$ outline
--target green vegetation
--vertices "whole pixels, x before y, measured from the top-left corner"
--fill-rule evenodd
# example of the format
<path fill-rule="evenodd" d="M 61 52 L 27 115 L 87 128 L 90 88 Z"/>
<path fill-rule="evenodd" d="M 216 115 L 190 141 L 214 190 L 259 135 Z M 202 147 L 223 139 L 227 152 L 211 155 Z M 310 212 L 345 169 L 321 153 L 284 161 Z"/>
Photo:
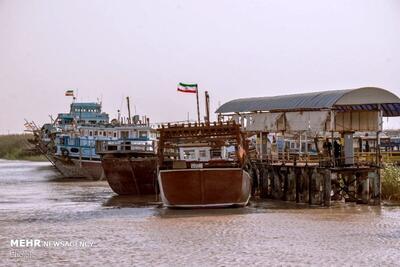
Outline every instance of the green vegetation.
<path fill-rule="evenodd" d="M 28 160 L 41 161 L 46 159 L 38 153 L 33 150 L 34 146 L 27 141 L 33 138 L 33 135 L 29 134 L 17 134 L 15 135 L 4 135 L 0 136 L 0 158 L 4 159 L 15 160 Z"/>
<path fill-rule="evenodd" d="M 390 164 L 386 165 L 386 166 L 381 173 L 382 191 L 382 198 L 388 200 L 400 200 L 400 167 Z"/>

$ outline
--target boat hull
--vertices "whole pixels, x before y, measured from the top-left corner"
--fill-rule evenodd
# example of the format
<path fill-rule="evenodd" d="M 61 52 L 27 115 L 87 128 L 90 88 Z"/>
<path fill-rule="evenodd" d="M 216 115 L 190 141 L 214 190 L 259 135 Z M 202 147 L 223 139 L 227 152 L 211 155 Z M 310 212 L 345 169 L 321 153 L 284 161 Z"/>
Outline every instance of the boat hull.
<path fill-rule="evenodd" d="M 157 183 L 157 157 L 118 157 L 111 155 L 104 155 L 102 158 L 102 164 L 106 178 L 112 190 L 119 195 L 147 195 L 156 193 Z"/>
<path fill-rule="evenodd" d="M 207 169 L 188 169 L 166 170 L 161 170 L 158 177 L 160 188 L 161 196 L 163 203 L 166 207 L 189 208 L 223 207 L 234 206 L 245 206 L 249 202 L 251 191 L 251 180 L 248 173 L 239 168 L 211 168 Z"/>
<path fill-rule="evenodd" d="M 57 169 L 64 177 L 69 178 L 83 178 L 85 177 L 80 168 L 75 165 L 71 160 L 57 157 L 51 157 L 51 160 Z"/>
<path fill-rule="evenodd" d="M 77 168 L 80 173 L 83 177 L 95 180 L 99 180 L 105 178 L 104 176 L 105 176 L 100 160 L 86 160 L 72 159 L 72 161 Z"/>
<path fill-rule="evenodd" d="M 94 180 L 104 179 L 104 172 L 100 161 L 74 159 L 55 156 L 50 156 L 49 159 L 62 175 L 67 178 L 86 178 Z"/>

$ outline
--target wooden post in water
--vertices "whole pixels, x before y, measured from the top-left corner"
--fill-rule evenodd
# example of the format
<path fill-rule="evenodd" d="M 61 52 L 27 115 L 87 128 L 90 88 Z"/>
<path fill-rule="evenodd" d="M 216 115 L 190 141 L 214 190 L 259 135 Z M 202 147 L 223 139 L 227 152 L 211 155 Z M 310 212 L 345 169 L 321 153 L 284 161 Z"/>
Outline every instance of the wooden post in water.
<path fill-rule="evenodd" d="M 296 168 L 296 166 L 294 166 L 295 174 L 295 193 L 296 203 L 300 203 L 300 198 L 301 182 L 301 169 Z"/>
<path fill-rule="evenodd" d="M 288 196 L 290 201 L 292 201 L 296 200 L 296 178 L 297 174 L 296 168 L 292 166 L 293 167 L 287 167 L 289 168 L 288 177 L 288 190 L 289 196 Z"/>
<path fill-rule="evenodd" d="M 381 194 L 380 189 L 381 191 L 380 180 L 378 174 L 379 169 L 375 170 L 377 171 L 369 172 L 368 175 L 369 179 L 371 180 L 372 184 L 373 194 L 372 192 L 373 204 L 376 205 L 380 205 L 381 199 Z"/>
<path fill-rule="evenodd" d="M 331 206 L 331 171 L 328 169 L 326 169 L 324 173 L 324 205 L 327 207 Z"/>
<path fill-rule="evenodd" d="M 363 204 L 368 204 L 369 202 L 369 179 L 368 174 L 364 173 L 363 172 L 362 179 L 362 190 L 361 199 Z"/>
<path fill-rule="evenodd" d="M 283 200 L 287 201 L 289 200 L 288 196 L 289 186 L 289 172 L 288 167 L 281 167 L 280 171 L 282 176 L 283 176 L 283 195 Z"/>
<path fill-rule="evenodd" d="M 267 171 L 263 164 L 262 165 L 262 161 L 259 166 L 260 182 L 260 186 L 259 184 L 260 190 L 260 198 L 266 198 L 268 195 L 268 180 Z"/>

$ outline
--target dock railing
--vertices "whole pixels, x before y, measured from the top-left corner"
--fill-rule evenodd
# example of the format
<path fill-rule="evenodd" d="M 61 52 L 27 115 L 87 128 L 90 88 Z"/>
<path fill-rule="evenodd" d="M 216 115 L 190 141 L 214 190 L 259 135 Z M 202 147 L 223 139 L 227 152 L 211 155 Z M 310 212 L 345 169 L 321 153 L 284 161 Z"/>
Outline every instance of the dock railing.
<path fill-rule="evenodd" d="M 355 152 L 354 155 L 350 161 L 353 164 L 346 164 L 346 160 L 350 159 L 343 156 L 339 157 L 333 157 L 329 155 L 317 154 L 306 154 L 286 152 L 275 153 L 262 156 L 262 161 L 275 165 L 277 164 L 288 165 L 318 165 L 321 167 L 331 167 L 350 166 L 348 165 L 357 166 L 380 166 L 385 163 L 400 164 L 400 152 L 395 152 L 382 152 L 378 154 L 375 152 Z"/>

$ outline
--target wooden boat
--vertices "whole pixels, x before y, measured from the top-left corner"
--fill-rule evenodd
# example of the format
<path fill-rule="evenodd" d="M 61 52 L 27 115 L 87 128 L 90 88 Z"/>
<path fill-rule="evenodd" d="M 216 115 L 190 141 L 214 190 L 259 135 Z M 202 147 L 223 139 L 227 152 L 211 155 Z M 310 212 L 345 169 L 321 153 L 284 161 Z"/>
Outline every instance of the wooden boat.
<path fill-rule="evenodd" d="M 142 141 L 137 141 L 133 140 L 129 141 L 125 140 L 123 142 L 117 141 L 102 141 L 98 143 L 98 152 L 101 156 L 101 163 L 109 185 L 114 192 L 120 195 L 134 195 L 139 196 L 143 195 L 156 194 L 157 188 L 157 158 L 155 155 L 154 140 Z"/>
<path fill-rule="evenodd" d="M 104 171 L 101 164 L 101 160 L 99 159 L 94 159 L 90 160 L 90 159 L 86 160 L 80 159 L 71 159 L 71 160 L 79 171 L 80 174 L 84 177 L 89 179 L 98 180 L 103 180 L 105 177 Z"/>
<path fill-rule="evenodd" d="M 244 136 L 240 130 L 240 125 L 232 122 L 228 123 L 192 125 L 188 124 L 182 125 L 170 125 L 159 129 L 159 142 L 158 146 L 159 170 L 158 180 L 163 204 L 167 207 L 190 208 L 196 208 L 238 206 L 246 206 L 249 200 L 251 191 L 251 180 L 249 175 L 243 168 L 246 158 L 247 146 Z"/>
<path fill-rule="evenodd" d="M 85 176 L 82 171 L 82 169 L 76 166 L 76 165 L 71 159 L 55 155 L 51 155 L 47 157 L 49 158 L 48 159 L 52 161 L 53 164 L 56 168 L 62 175 L 63 177 L 70 178 L 85 178 Z"/>

